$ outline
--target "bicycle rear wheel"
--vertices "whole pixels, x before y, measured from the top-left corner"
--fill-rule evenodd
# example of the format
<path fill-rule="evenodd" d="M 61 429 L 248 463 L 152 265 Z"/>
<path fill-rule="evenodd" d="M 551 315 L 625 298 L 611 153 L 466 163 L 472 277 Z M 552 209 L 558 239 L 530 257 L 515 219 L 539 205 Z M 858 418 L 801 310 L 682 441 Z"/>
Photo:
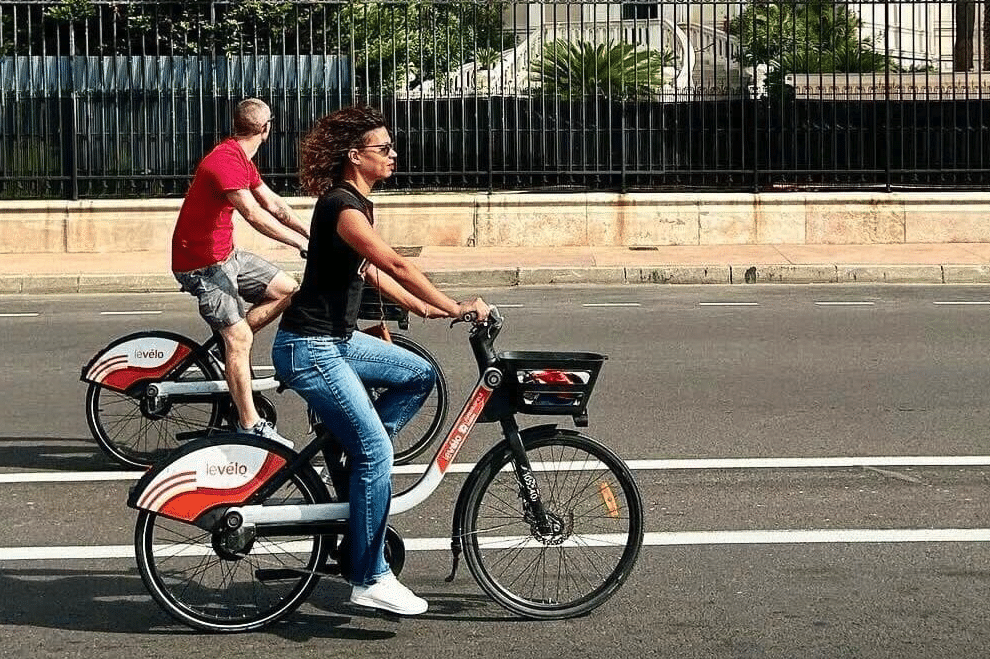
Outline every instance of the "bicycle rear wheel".
<path fill-rule="evenodd" d="M 437 361 L 427 349 L 406 335 L 396 333 L 391 335 L 393 343 L 421 357 L 429 363 L 436 374 L 436 382 L 433 390 L 420 410 L 393 439 L 394 455 L 394 464 L 406 464 L 422 454 L 430 445 L 442 429 L 448 408 L 448 386 L 442 369 Z"/>
<path fill-rule="evenodd" d="M 126 391 L 117 391 L 92 382 L 87 389 L 85 406 L 87 422 L 92 434 L 107 455 L 124 466 L 144 469 L 159 461 L 181 444 L 176 438 L 177 433 L 206 433 L 218 427 L 222 414 L 220 399 L 216 396 L 195 401 L 171 400 L 154 409 L 143 392 L 151 381 L 141 381 Z M 171 381 L 201 381 L 223 378 L 213 366 L 201 356 L 198 344 L 184 337 L 168 333 L 167 337 L 184 345 L 192 355 L 187 362 L 167 377 Z M 148 337 L 155 337 L 158 332 L 149 332 Z"/>
<path fill-rule="evenodd" d="M 196 629 L 212 632 L 241 632 L 259 629 L 291 613 L 306 599 L 319 580 L 318 568 L 323 564 L 328 546 L 327 536 L 313 535 L 266 537 L 263 530 L 241 551 L 230 551 L 220 531 L 210 532 L 189 523 L 168 518 L 146 511 L 141 511 L 136 525 L 135 544 L 138 565 L 143 581 L 156 602 L 177 620 Z M 293 503 L 310 504 L 328 499 L 316 493 L 321 485 L 314 476 L 296 474 L 273 496 L 264 505 Z"/>
<path fill-rule="evenodd" d="M 556 430 L 552 434 L 524 440 L 526 452 L 539 486 L 542 502 L 555 529 L 542 533 L 521 498 L 521 486 L 512 467 L 513 456 L 507 443 L 502 443 L 483 457 L 465 485 L 464 532 L 466 562 L 479 585 L 498 603 L 516 614 L 539 619 L 563 619 L 585 614 L 608 600 L 629 576 L 643 541 L 643 512 L 639 491 L 626 465 L 610 450 L 591 438 L 570 431 Z"/>

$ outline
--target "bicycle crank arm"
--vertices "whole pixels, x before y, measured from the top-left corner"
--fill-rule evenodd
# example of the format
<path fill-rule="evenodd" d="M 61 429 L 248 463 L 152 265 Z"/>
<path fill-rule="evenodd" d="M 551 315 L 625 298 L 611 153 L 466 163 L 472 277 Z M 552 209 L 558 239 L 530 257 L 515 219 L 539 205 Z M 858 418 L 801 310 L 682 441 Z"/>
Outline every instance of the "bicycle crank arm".
<path fill-rule="evenodd" d="M 255 570 L 255 576 L 260 582 L 291 581 L 298 580 L 301 575 L 312 574 L 318 576 L 335 576 L 340 575 L 340 569 L 338 565 L 333 564 L 324 566 L 315 570 L 294 569 L 284 568 L 259 568 Z"/>
<path fill-rule="evenodd" d="M 230 392 L 226 380 L 206 380 L 204 381 L 162 381 L 149 384 L 147 390 L 147 395 L 153 398 L 160 397 L 169 397 L 183 395 L 225 393 Z M 280 383 L 273 377 L 253 379 L 251 383 L 251 391 L 265 391 L 277 388 Z"/>

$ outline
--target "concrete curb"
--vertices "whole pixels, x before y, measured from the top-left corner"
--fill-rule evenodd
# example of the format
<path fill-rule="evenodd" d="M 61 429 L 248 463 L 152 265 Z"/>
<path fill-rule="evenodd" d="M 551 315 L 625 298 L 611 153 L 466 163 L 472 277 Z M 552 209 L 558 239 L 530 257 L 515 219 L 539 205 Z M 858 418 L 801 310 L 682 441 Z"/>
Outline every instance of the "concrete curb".
<path fill-rule="evenodd" d="M 856 283 L 911 284 L 990 284 L 990 266 L 966 265 L 806 265 L 783 264 L 755 266 L 735 265 L 628 267 L 579 267 L 525 268 L 513 267 L 489 269 L 427 272 L 431 280 L 441 287 L 483 288 L 572 284 L 595 285 L 636 284 L 846 284 Z M 37 294 L 178 292 L 178 286 L 171 274 L 68 274 L 64 275 L 26 274 L 22 275 L 0 275 L 0 294 Z M 302 273 L 296 269 L 286 270 L 299 279 Z"/>

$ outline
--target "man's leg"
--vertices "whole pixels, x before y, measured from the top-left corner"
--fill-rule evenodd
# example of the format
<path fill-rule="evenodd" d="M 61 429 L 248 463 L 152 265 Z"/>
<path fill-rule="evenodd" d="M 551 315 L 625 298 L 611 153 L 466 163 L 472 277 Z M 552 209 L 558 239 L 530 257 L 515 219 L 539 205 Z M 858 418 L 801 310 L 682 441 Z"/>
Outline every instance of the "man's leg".
<path fill-rule="evenodd" d="M 254 405 L 251 383 L 250 357 L 253 340 L 253 332 L 247 320 L 242 320 L 218 330 L 225 347 L 225 376 L 231 395 L 239 416 L 239 425 L 243 428 L 251 428 L 261 419 Z"/>
<path fill-rule="evenodd" d="M 256 332 L 276 319 L 285 309 L 291 301 L 291 297 L 298 289 L 298 284 L 293 278 L 283 271 L 279 271 L 268 284 L 265 290 L 264 298 L 256 304 L 248 311 L 246 320 L 252 331 Z"/>
<path fill-rule="evenodd" d="M 237 250 L 229 261 L 236 272 L 238 296 L 254 305 L 243 314 L 243 321 L 228 327 L 221 334 L 229 351 L 226 357 L 227 377 L 233 399 L 240 416 L 239 427 L 291 446 L 290 441 L 280 436 L 271 423 L 259 423 L 261 419 L 255 407 L 251 387 L 251 350 L 254 332 L 275 320 L 287 306 L 298 285 L 294 279 L 269 262 L 248 252 Z"/>

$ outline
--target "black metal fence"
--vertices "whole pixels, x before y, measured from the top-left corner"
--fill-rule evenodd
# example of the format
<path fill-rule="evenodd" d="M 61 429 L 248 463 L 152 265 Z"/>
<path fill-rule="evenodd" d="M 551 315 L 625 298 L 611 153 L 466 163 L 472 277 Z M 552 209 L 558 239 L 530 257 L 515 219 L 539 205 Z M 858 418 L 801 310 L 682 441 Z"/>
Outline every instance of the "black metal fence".
<path fill-rule="evenodd" d="M 984 2 L 920 0 L 904 2 L 670 0 L 518 2 L 483 0 L 272 0 L 240 1 L 4 0 L 0 14 L 0 198 L 77 198 L 182 195 L 198 160 L 229 131 L 230 111 L 239 99 L 257 95 L 270 103 L 277 119 L 273 136 L 259 153 L 259 164 L 272 186 L 284 193 L 297 192 L 298 140 L 317 117 L 351 102 L 382 106 L 395 135 L 400 170 L 388 184 L 393 189 L 751 190 L 827 188 L 981 188 L 990 183 L 990 19 Z"/>

